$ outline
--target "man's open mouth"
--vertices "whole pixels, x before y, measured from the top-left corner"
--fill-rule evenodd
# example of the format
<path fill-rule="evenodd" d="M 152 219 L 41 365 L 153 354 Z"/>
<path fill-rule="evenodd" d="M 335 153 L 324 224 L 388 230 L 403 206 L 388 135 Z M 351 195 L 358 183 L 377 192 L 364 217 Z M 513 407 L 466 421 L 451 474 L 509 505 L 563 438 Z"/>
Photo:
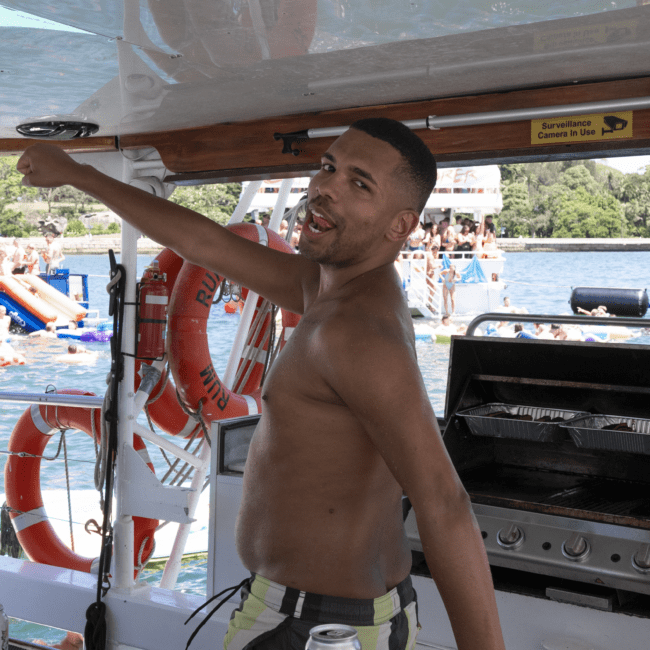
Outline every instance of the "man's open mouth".
<path fill-rule="evenodd" d="M 320 234 L 328 231 L 336 227 L 328 222 L 321 214 L 314 210 L 310 210 L 310 219 L 308 222 L 308 227 L 311 232 L 316 234 Z"/>

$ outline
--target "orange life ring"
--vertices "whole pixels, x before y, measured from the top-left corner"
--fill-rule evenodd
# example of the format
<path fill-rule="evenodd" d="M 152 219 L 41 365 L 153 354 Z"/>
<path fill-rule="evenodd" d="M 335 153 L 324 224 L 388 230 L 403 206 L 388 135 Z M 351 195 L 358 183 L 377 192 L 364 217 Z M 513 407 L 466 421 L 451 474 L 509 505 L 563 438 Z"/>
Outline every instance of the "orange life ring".
<path fill-rule="evenodd" d="M 259 413 L 261 408 L 259 390 L 263 373 L 262 362 L 240 361 L 242 380 L 231 390 L 225 387 L 217 375 L 211 360 L 207 337 L 207 322 L 213 298 L 223 280 L 214 273 L 186 262 L 179 275 L 170 303 L 167 345 L 171 352 L 169 364 L 180 398 L 193 411 L 202 405 L 202 416 L 205 421 L 210 421 Z M 284 239 L 274 232 L 253 224 L 238 224 L 227 227 L 234 233 L 250 240 L 268 244 L 273 249 L 290 254 L 294 252 Z M 268 349 L 269 341 L 266 335 L 272 316 L 268 313 L 262 324 L 247 336 L 246 348 Z M 283 329 L 280 345 L 283 346 L 300 317 L 282 309 Z M 262 302 L 261 297 L 257 304 L 258 309 Z M 248 291 L 242 290 L 243 296 Z"/>
<path fill-rule="evenodd" d="M 100 410 L 74 407 L 38 405 L 34 404 L 23 413 L 13 430 L 8 447 L 9 452 L 30 454 L 35 457 L 10 455 L 5 467 L 6 504 L 11 508 L 10 516 L 19 541 L 29 559 L 35 562 L 86 572 L 97 573 L 98 559 L 86 558 L 74 553 L 58 537 L 49 521 L 43 505 L 40 483 L 40 464 L 44 449 L 55 432 L 64 429 L 72 428 L 84 431 L 92 437 L 94 428 L 98 441 L 101 436 L 100 422 L 101 418 Z M 159 520 L 134 516 L 135 565 L 145 564 L 154 550 L 154 534 Z M 139 436 L 134 435 L 134 449 L 142 456 L 152 473 L 155 469 L 148 456 L 145 444 Z M 70 389 L 57 392 L 72 395 L 95 395 L 84 391 Z"/>

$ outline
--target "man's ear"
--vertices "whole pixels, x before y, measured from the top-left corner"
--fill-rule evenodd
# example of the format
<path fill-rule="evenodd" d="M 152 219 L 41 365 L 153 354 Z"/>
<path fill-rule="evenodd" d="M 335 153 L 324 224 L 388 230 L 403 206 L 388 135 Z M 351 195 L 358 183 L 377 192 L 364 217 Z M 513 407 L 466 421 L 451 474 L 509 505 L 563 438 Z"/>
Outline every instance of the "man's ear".
<path fill-rule="evenodd" d="M 413 210 L 405 210 L 400 212 L 395 216 L 387 233 L 387 238 L 393 242 L 401 242 L 405 241 L 418 224 L 419 218 L 419 214 Z"/>

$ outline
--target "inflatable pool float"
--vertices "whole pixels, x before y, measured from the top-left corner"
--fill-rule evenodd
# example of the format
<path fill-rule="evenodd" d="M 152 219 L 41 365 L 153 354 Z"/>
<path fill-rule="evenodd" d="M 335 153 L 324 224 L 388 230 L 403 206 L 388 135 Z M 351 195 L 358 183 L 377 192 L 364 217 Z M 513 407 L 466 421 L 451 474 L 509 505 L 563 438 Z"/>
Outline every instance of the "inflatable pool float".
<path fill-rule="evenodd" d="M 433 328 L 427 325 L 423 324 L 415 324 L 414 326 L 415 336 L 416 340 L 423 340 L 430 341 L 436 343 L 437 341 L 437 337 Z"/>
<path fill-rule="evenodd" d="M 113 334 L 112 330 L 81 330 L 80 340 L 83 342 L 109 342 Z"/>
<path fill-rule="evenodd" d="M 62 329 L 57 329 L 56 333 L 58 338 L 65 339 L 69 339 L 80 340 L 83 329 L 78 329 L 60 328 Z"/>

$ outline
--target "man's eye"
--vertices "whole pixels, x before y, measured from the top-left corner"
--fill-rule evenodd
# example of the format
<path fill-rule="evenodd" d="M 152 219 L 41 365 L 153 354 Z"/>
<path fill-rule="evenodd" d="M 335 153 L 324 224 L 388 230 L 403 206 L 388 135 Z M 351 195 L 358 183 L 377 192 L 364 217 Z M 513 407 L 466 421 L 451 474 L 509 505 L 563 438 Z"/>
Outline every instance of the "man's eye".
<path fill-rule="evenodd" d="M 334 167 L 329 163 L 322 163 L 321 168 L 322 170 L 329 171 L 334 171 Z"/>
<path fill-rule="evenodd" d="M 359 187 L 362 189 L 368 189 L 368 187 L 366 184 L 361 181 L 357 180 L 355 180 L 354 183 Z"/>

